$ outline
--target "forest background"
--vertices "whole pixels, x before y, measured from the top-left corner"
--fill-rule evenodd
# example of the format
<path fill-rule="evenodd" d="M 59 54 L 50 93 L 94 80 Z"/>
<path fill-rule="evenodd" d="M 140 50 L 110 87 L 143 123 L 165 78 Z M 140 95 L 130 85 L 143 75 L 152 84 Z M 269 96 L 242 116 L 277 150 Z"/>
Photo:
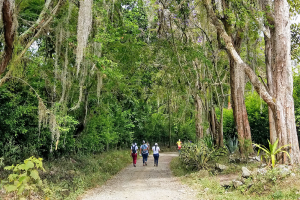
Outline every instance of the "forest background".
<path fill-rule="evenodd" d="M 151 145 L 156 141 L 162 146 L 173 146 L 178 139 L 196 141 L 200 138 L 207 137 L 212 139 L 217 146 L 226 145 L 231 151 L 239 138 L 231 104 L 230 71 L 230 59 L 224 50 L 224 44 L 220 44 L 219 36 L 210 21 L 202 1 L 180 0 L 159 1 L 127 0 L 119 1 L 79 0 L 0 0 L 1 12 L 11 14 L 10 38 L 6 35 L 8 22 L 0 24 L 1 75 L 0 88 L 0 162 L 2 166 L 18 163 L 32 155 L 50 159 L 77 154 L 81 155 L 99 153 L 113 149 L 128 149 L 132 142 L 148 141 Z M 266 83 L 265 39 L 258 19 L 266 19 L 266 12 L 253 10 L 261 1 L 252 1 L 230 0 L 230 8 L 224 10 L 227 20 L 241 35 L 240 55 L 260 78 Z M 248 78 L 244 77 L 244 97 L 253 142 L 266 145 L 270 138 L 269 127 L 268 106 L 255 90 Z M 293 24 L 291 33 L 294 82 L 294 91 L 295 113 L 298 137 L 300 129 L 300 81 L 298 63 L 300 58 L 299 39 L 300 24 Z M 300 5 L 297 1 L 290 1 L 291 16 L 298 13 Z M 218 12 L 219 1 L 215 1 L 214 8 Z M 11 5 L 10 9 L 5 9 L 5 5 Z M 1 18 L 6 19 L 4 13 Z"/>

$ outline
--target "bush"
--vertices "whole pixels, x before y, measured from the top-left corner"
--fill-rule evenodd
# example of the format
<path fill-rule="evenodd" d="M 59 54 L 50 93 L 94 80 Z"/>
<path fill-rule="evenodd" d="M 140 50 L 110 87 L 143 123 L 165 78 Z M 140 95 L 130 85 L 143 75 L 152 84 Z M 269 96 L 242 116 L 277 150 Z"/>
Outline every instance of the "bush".
<path fill-rule="evenodd" d="M 213 148 L 212 146 L 211 148 L 207 145 L 206 140 L 200 140 L 197 144 L 188 142 L 189 143 L 184 143 L 181 148 L 180 158 L 184 165 L 185 165 L 186 169 L 193 170 L 207 169 L 208 167 L 208 161 L 212 160 L 219 156 L 224 155 L 224 153 L 227 153 L 226 149 L 222 148 L 218 149 Z"/>
<path fill-rule="evenodd" d="M 23 164 L 19 164 L 15 166 L 14 165 L 5 167 L 4 169 L 6 170 L 10 170 L 14 171 L 8 176 L 8 181 L 3 181 L 5 190 L 9 193 L 14 193 L 14 196 L 18 196 L 21 199 L 25 199 L 27 196 L 30 200 L 31 192 L 33 191 L 37 192 L 38 190 L 43 188 L 43 183 L 39 175 L 39 174 L 38 170 L 42 170 L 45 171 L 43 167 L 42 158 L 36 159 L 38 158 L 32 157 L 27 159 L 26 159 Z"/>

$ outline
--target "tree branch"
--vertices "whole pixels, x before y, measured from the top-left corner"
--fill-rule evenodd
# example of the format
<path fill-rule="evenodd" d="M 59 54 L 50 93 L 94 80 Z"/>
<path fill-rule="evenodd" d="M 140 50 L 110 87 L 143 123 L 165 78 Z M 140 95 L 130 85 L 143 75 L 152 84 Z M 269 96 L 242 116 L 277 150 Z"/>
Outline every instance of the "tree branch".
<path fill-rule="evenodd" d="M 205 8 L 206 8 L 207 12 L 210 17 L 212 22 L 221 38 L 225 41 L 227 52 L 233 59 L 237 64 L 243 67 L 252 84 L 257 92 L 262 98 L 270 107 L 274 112 L 275 110 L 275 102 L 274 102 L 272 97 L 268 92 L 266 89 L 259 80 L 259 79 L 251 67 L 248 66 L 241 58 L 235 49 L 231 38 L 224 29 L 223 25 L 217 17 L 213 10 L 210 0 L 203 0 Z"/>
<path fill-rule="evenodd" d="M 20 42 L 22 43 L 26 41 L 30 36 L 30 34 L 33 34 L 39 31 L 37 28 L 40 26 L 40 27 L 44 26 L 42 24 L 45 20 L 46 15 L 49 8 L 49 6 L 52 0 L 46 0 L 45 3 L 44 7 L 39 16 L 39 17 L 35 23 L 27 30 L 22 34 L 21 34 L 19 38 L 20 38 Z"/>
<path fill-rule="evenodd" d="M 264 86 L 268 92 L 269 93 L 270 93 L 269 89 L 267 85 L 264 81 L 262 77 L 259 75 L 259 77 L 261 80 Z"/>
<path fill-rule="evenodd" d="M 9 0 L 4 0 L 2 9 L 3 19 L 4 29 L 4 33 L 5 45 L 4 52 L 1 57 L 0 70 L 0 75 L 4 72 L 8 65 L 12 57 L 14 47 L 13 45 L 15 36 L 14 13 L 13 14 L 14 9 Z"/>

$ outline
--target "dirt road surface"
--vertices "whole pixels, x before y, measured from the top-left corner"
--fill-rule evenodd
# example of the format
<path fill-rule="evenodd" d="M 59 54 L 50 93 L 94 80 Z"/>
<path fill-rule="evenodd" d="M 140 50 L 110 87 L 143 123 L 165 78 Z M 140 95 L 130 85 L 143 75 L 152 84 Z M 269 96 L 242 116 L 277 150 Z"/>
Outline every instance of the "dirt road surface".
<path fill-rule="evenodd" d="M 161 153 L 159 158 L 159 162 L 158 167 L 154 167 L 154 161 L 152 155 L 148 157 L 148 166 L 143 166 L 141 157 L 137 161 L 137 166 L 133 168 L 132 164 L 127 167 L 117 174 L 112 179 L 108 180 L 106 184 L 98 188 L 93 189 L 86 192 L 80 199 L 85 200 L 123 200 L 134 199 L 151 200 L 155 199 L 160 200 L 196 200 L 196 192 L 191 189 L 187 186 L 180 183 L 179 179 L 173 176 L 171 172 L 169 164 L 170 164 L 171 159 L 179 155 L 176 153 Z"/>

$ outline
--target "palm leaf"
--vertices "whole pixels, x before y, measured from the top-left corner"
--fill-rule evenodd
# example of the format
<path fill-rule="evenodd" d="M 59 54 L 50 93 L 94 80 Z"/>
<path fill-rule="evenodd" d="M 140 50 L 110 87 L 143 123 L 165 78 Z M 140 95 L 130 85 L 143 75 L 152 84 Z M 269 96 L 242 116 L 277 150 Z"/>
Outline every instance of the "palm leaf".
<path fill-rule="evenodd" d="M 275 166 L 275 161 L 276 159 L 274 153 L 272 156 L 271 154 L 272 167 L 273 169 Z"/>
<path fill-rule="evenodd" d="M 290 159 L 291 159 L 289 153 L 286 151 L 281 151 L 282 153 L 286 153 L 289 158 Z"/>
<path fill-rule="evenodd" d="M 278 143 L 279 140 L 277 139 L 274 144 L 272 144 L 269 142 L 270 149 L 270 153 L 273 154 L 275 153 Z"/>
<path fill-rule="evenodd" d="M 260 149 L 264 151 L 268 154 L 270 155 L 270 151 L 264 146 L 260 146 L 259 144 L 256 144 L 252 143 Z"/>
<path fill-rule="evenodd" d="M 280 150 L 288 146 L 292 146 L 289 144 L 287 145 L 285 145 L 276 150 L 274 154 L 275 155 L 280 152 L 283 152 L 283 150 Z"/>

